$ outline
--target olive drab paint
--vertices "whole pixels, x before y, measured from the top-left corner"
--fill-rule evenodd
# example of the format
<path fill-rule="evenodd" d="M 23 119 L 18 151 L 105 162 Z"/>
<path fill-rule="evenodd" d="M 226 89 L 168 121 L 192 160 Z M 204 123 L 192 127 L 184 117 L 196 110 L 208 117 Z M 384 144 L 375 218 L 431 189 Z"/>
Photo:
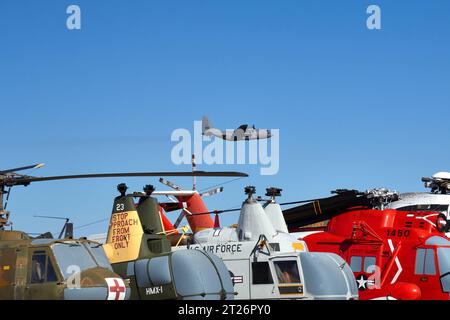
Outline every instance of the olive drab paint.
<path fill-rule="evenodd" d="M 61 255 L 56 255 L 56 246 L 66 246 L 66 254 L 75 260 L 82 255 L 77 248 L 98 247 L 98 243 L 83 239 L 67 239 L 33 238 L 24 232 L 18 231 L 0 230 L 0 299 L 5 300 L 86 300 L 108 300 L 108 292 L 115 288 L 120 294 L 112 298 L 119 300 L 128 299 L 131 293 L 130 286 L 108 267 L 103 264 L 101 266 L 95 258 L 96 266 L 91 265 L 79 270 L 78 276 L 80 280 L 76 287 L 72 287 L 65 276 L 66 270 L 61 269 L 62 263 L 65 257 Z M 107 278 L 121 285 L 112 288 L 107 282 Z M 33 280 L 37 273 L 38 269 L 40 272 L 38 280 Z M 43 261 L 34 260 L 37 256 L 42 257 Z M 37 266 L 41 263 L 40 268 Z"/>

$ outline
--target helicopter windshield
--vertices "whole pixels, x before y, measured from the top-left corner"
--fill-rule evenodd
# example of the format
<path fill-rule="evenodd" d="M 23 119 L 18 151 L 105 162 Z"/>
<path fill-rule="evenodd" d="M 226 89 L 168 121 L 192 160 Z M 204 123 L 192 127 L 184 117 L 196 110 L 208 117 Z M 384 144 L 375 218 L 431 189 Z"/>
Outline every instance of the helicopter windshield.
<path fill-rule="evenodd" d="M 94 257 L 99 266 L 105 268 L 110 269 L 112 272 L 112 267 L 105 253 L 102 245 L 101 244 L 93 243 L 88 243 L 84 245 Z"/>
<path fill-rule="evenodd" d="M 441 279 L 442 288 L 444 292 L 450 292 L 450 248 L 446 247 L 448 248 L 439 248 L 437 249 L 438 257 L 439 268 Z"/>
<path fill-rule="evenodd" d="M 298 268 L 297 262 L 294 260 L 295 261 L 291 261 L 287 260 L 289 261 L 275 261 L 274 264 L 278 280 L 280 284 L 295 283 L 301 283 Z"/>
<path fill-rule="evenodd" d="M 66 242 L 64 243 L 59 243 L 52 245 L 52 249 L 59 267 L 64 278 L 66 279 L 78 271 L 82 271 L 100 266 L 103 267 L 111 268 L 103 251 L 102 247 L 95 244 L 84 244 L 73 242 Z"/>

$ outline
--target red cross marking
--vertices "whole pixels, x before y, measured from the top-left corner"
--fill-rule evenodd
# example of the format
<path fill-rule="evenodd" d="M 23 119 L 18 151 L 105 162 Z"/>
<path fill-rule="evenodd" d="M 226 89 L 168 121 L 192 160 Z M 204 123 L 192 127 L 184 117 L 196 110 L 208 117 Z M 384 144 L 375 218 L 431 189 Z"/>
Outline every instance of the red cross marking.
<path fill-rule="evenodd" d="M 121 293 L 125 292 L 125 287 L 120 285 L 117 279 L 113 279 L 114 283 L 114 286 L 110 286 L 109 288 L 109 292 L 117 294 L 115 296 L 115 300 L 119 300 L 120 294 Z"/>

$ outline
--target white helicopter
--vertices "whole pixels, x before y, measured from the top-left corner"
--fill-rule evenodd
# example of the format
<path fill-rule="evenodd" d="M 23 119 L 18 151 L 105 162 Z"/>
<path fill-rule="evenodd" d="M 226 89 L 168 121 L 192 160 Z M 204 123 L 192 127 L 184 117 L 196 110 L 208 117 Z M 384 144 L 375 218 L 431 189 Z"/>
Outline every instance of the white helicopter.
<path fill-rule="evenodd" d="M 273 188 L 268 188 L 266 195 L 271 198 L 267 200 L 254 199 L 255 187 L 249 186 L 244 189 L 248 197 L 242 204 L 239 220 L 236 227 L 213 228 L 201 230 L 194 234 L 192 243 L 185 246 L 173 247 L 173 250 L 188 249 L 204 250 L 214 254 L 221 258 L 230 272 L 237 294 L 235 299 L 329 299 L 333 300 L 346 299 L 358 299 L 358 293 L 354 276 L 350 268 L 343 259 L 334 254 L 308 252 L 306 243 L 289 234 L 280 205 L 275 201 L 275 197 L 280 195 L 281 189 Z M 263 206 L 257 201 L 264 201 Z"/>
<path fill-rule="evenodd" d="M 211 123 L 205 115 L 202 119 L 202 135 L 207 136 L 214 136 L 220 138 L 224 140 L 232 141 L 249 140 L 253 140 L 266 139 L 271 138 L 272 135 L 271 130 L 265 129 L 256 129 L 254 125 L 251 127 L 246 124 L 241 125 L 241 126 L 234 130 L 227 130 L 223 131 L 219 129 L 213 127 Z"/>

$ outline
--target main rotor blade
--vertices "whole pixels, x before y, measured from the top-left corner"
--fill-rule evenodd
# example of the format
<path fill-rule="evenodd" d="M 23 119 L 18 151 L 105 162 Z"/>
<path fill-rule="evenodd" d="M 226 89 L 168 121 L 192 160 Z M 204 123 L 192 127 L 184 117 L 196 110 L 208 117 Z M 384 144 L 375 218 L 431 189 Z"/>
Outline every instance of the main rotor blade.
<path fill-rule="evenodd" d="M 31 169 L 37 169 L 43 167 L 44 165 L 45 164 L 42 163 L 38 164 L 27 166 L 10 169 L 0 171 L 0 174 L 12 173 L 13 172 L 26 170 Z"/>
<path fill-rule="evenodd" d="M 239 172 L 211 172 L 199 171 L 193 172 L 141 172 L 119 173 L 110 173 L 92 174 L 70 175 L 59 176 L 39 177 L 28 177 L 10 178 L 0 179 L 0 185 L 10 186 L 21 185 L 27 185 L 32 182 L 49 181 L 60 180 L 75 179 L 98 178 L 121 177 L 142 177 L 165 176 L 188 177 L 194 176 L 203 177 L 248 177 L 248 174 L 243 173 Z"/>
<path fill-rule="evenodd" d="M 181 191 L 182 189 L 181 187 L 165 179 L 161 178 L 160 177 L 159 182 L 174 189 L 175 190 Z"/>
<path fill-rule="evenodd" d="M 223 192 L 223 187 L 218 187 L 220 188 L 217 188 L 207 191 L 200 193 L 200 196 L 203 197 L 207 197 L 212 196 L 219 193 Z"/>

